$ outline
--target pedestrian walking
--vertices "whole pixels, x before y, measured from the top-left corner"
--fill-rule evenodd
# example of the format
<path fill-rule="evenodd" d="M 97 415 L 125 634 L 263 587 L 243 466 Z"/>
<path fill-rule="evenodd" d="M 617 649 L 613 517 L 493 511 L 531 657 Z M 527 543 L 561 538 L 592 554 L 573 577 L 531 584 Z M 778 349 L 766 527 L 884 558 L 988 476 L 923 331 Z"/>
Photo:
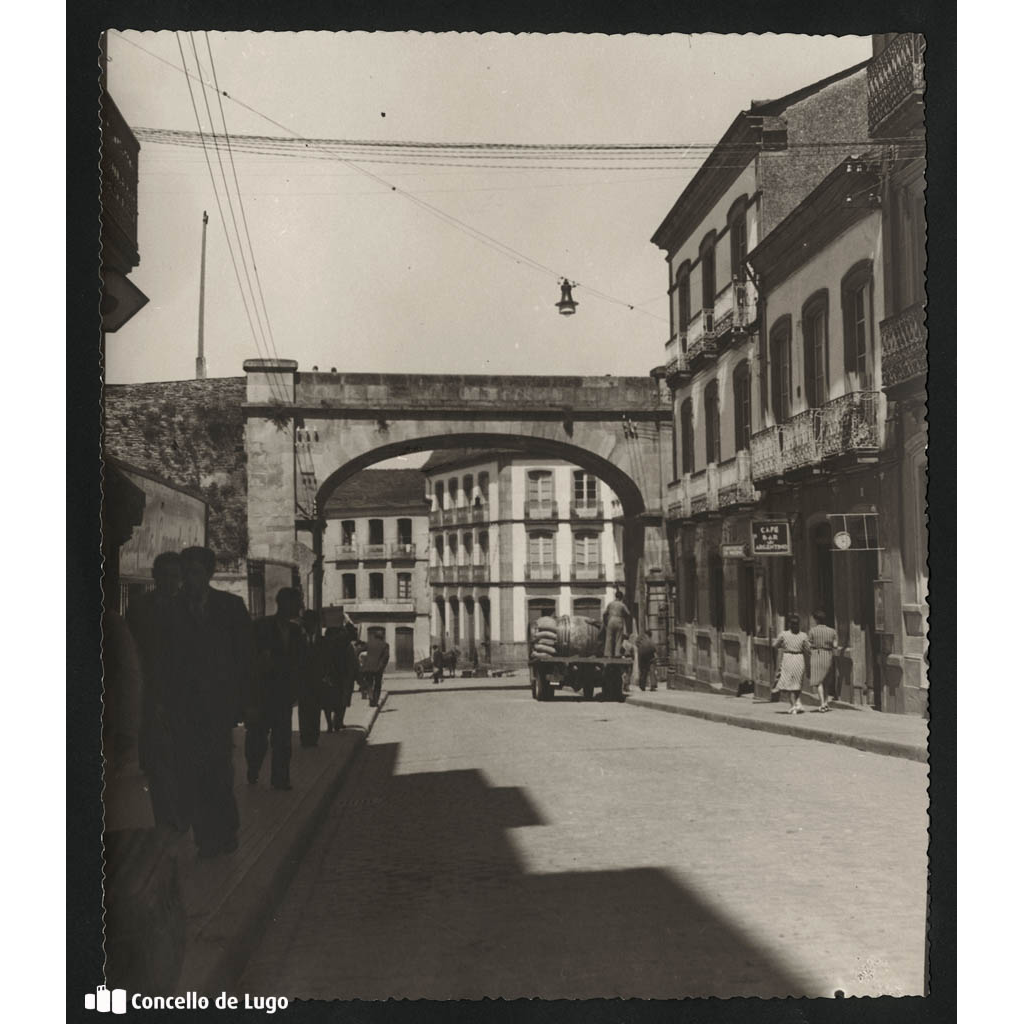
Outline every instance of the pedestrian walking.
<path fill-rule="evenodd" d="M 141 713 L 138 747 L 139 766 L 147 777 L 147 786 L 156 826 L 182 832 L 188 829 L 187 817 L 181 801 L 177 756 L 180 743 L 181 723 L 172 718 L 176 682 L 168 671 L 171 660 L 170 631 L 173 603 L 181 584 L 180 557 L 178 551 L 165 551 L 156 556 L 152 565 L 153 589 L 132 600 L 126 612 L 126 621 L 136 645 L 142 674 Z"/>
<path fill-rule="evenodd" d="M 444 660 L 442 651 L 438 645 L 434 645 L 432 651 L 432 680 L 434 684 L 441 684 L 444 674 Z"/>
<path fill-rule="evenodd" d="M 365 668 L 366 662 L 366 643 L 354 640 L 353 646 L 357 653 L 357 669 L 359 686 L 361 699 L 368 700 L 370 692 L 370 680 Z"/>
<path fill-rule="evenodd" d="M 816 688 L 819 699 L 819 712 L 831 711 L 829 697 L 838 698 L 838 681 L 835 669 L 835 655 L 838 648 L 837 631 L 826 623 L 826 613 L 822 608 L 813 613 L 814 624 L 807 633 L 811 649 L 810 670 L 809 676 L 811 686 Z"/>
<path fill-rule="evenodd" d="M 630 639 L 635 652 L 637 671 L 637 682 L 641 690 L 657 690 L 657 678 L 651 671 L 655 663 L 657 652 L 657 647 L 649 635 L 641 630 L 631 635 Z"/>
<path fill-rule="evenodd" d="M 603 619 L 605 635 L 604 657 L 617 657 L 621 655 L 624 638 L 629 635 L 632 618 L 630 611 L 623 601 L 623 592 L 616 588 L 613 600 L 609 603 L 604 612 Z"/>
<path fill-rule="evenodd" d="M 366 645 L 364 668 L 371 690 L 369 700 L 371 708 L 378 706 L 382 684 L 383 673 L 387 666 L 390 656 L 389 645 L 377 634 L 372 634 L 369 638 Z"/>
<path fill-rule="evenodd" d="M 253 644 L 252 625 L 244 603 L 239 597 L 210 587 L 217 559 L 208 547 L 188 547 L 180 553 L 182 588 L 173 598 L 168 626 L 169 675 L 175 682 L 173 698 L 167 697 L 179 729 L 176 739 L 182 800 L 201 857 L 210 857 L 236 850 L 239 819 L 233 789 L 232 730 L 241 717 L 245 692 L 252 666 Z"/>
<path fill-rule="evenodd" d="M 269 746 L 271 753 L 271 787 L 281 790 L 291 790 L 290 776 L 292 708 L 297 694 L 304 644 L 300 627 L 296 621 L 301 607 L 301 598 L 297 590 L 286 586 L 277 592 L 275 615 L 259 619 L 255 625 L 256 661 L 246 718 L 245 750 L 248 782 L 255 785 Z"/>
<path fill-rule="evenodd" d="M 790 614 L 787 618 L 787 628 L 779 636 L 773 646 L 781 652 L 773 692 L 786 692 L 790 703 L 789 714 L 798 714 L 803 712 L 800 696 L 804 678 L 810 675 L 810 663 L 811 649 L 808 635 L 801 631 L 799 617 L 795 614 Z"/>
<path fill-rule="evenodd" d="M 317 746 L 320 732 L 320 716 L 327 690 L 334 681 L 327 648 L 320 630 L 319 617 L 316 611 L 308 609 L 302 612 L 300 621 L 302 642 L 297 696 L 300 742 L 304 748 Z"/>

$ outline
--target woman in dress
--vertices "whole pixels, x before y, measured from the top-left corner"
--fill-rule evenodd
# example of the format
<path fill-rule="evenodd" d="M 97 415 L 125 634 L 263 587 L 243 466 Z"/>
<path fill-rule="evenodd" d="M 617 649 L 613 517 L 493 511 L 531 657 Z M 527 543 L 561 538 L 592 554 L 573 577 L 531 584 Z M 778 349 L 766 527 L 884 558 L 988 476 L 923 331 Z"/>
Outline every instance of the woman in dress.
<path fill-rule="evenodd" d="M 792 614 L 787 617 L 787 629 L 779 635 L 774 645 L 781 653 L 775 685 L 772 692 L 781 691 L 787 693 L 790 704 L 789 714 L 799 714 L 804 710 L 800 702 L 800 695 L 805 674 L 810 676 L 810 664 L 811 648 L 807 634 L 800 630 L 799 616 Z"/>
<path fill-rule="evenodd" d="M 810 628 L 808 636 L 811 648 L 810 673 L 810 685 L 816 688 L 819 696 L 819 712 L 830 712 L 829 693 L 838 697 L 838 689 L 834 675 L 834 658 L 838 646 L 836 630 L 826 624 L 826 613 L 822 608 L 813 613 L 814 625 Z"/>

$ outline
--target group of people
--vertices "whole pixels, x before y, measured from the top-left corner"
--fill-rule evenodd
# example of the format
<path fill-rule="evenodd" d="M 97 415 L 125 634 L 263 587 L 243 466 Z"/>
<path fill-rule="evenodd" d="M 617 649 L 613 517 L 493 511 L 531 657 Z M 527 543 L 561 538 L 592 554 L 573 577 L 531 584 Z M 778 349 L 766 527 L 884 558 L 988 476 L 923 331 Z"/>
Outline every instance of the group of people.
<path fill-rule="evenodd" d="M 787 615 L 786 628 L 776 639 L 774 646 L 780 653 L 776 675 L 772 693 L 785 693 L 790 703 L 789 714 L 799 714 L 805 710 L 800 700 L 805 677 L 816 691 L 819 699 L 818 712 L 831 711 L 830 700 L 838 697 L 838 685 L 834 670 L 834 661 L 838 646 L 837 632 L 827 622 L 826 612 L 819 608 L 813 614 L 814 623 L 806 633 L 801 631 L 799 615 L 793 614 Z"/>
<path fill-rule="evenodd" d="M 271 788 L 291 790 L 292 710 L 297 703 L 300 744 L 305 747 L 317 747 L 323 715 L 328 733 L 341 731 L 357 679 L 369 681 L 367 698 L 376 706 L 389 653 L 387 644 L 376 636 L 360 645 L 357 628 L 350 621 L 322 632 L 317 612 L 303 609 L 301 591 L 287 586 L 277 593 L 275 614 L 252 622 L 242 598 L 209 586 L 216 567 L 215 554 L 203 547 L 159 554 L 153 564 L 154 588 L 131 602 L 125 615 L 142 674 L 138 738 L 138 763 L 146 775 L 156 824 L 184 834 L 190 827 L 201 857 L 213 857 L 237 849 L 239 818 L 233 789 L 232 730 L 244 720 L 247 782 L 256 785 L 269 750 Z"/>

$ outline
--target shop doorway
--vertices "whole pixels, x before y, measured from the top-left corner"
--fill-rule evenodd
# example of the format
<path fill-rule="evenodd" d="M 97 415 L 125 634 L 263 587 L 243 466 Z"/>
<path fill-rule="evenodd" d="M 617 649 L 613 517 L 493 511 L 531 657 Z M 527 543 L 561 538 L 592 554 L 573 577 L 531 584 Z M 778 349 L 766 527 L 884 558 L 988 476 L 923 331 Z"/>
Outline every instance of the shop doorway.
<path fill-rule="evenodd" d="M 407 627 L 395 627 L 395 661 L 397 669 L 412 669 L 415 661 L 414 652 L 414 629 Z"/>
<path fill-rule="evenodd" d="M 828 623 L 835 624 L 834 575 L 831 525 L 826 521 L 820 523 L 814 528 L 812 536 L 813 580 L 815 591 L 812 610 L 824 609 Z"/>

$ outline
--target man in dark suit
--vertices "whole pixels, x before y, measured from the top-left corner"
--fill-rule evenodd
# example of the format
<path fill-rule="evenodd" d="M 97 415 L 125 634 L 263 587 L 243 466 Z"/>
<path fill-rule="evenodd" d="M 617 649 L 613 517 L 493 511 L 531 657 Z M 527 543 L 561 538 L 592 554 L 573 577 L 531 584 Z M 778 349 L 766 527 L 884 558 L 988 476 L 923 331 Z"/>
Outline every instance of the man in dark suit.
<path fill-rule="evenodd" d="M 297 693 L 302 664 L 304 643 L 301 630 L 296 620 L 301 607 L 301 598 L 297 590 L 286 586 L 277 593 L 275 615 L 262 618 L 255 625 L 256 662 L 246 719 L 245 751 L 248 783 L 255 784 L 269 745 L 271 752 L 271 787 L 281 790 L 290 790 L 291 730 L 292 709 Z"/>
<path fill-rule="evenodd" d="M 389 645 L 377 633 L 370 635 L 366 647 L 366 654 L 363 669 L 370 682 L 371 689 L 370 698 L 370 706 L 374 707 L 378 706 L 382 684 L 383 673 L 389 661 L 390 655 Z"/>
<path fill-rule="evenodd" d="M 166 694 L 176 738 L 183 812 L 191 825 L 201 858 L 231 852 L 237 848 L 238 812 L 233 791 L 232 730 L 240 717 L 252 662 L 252 626 L 245 604 L 239 597 L 209 587 L 215 568 L 215 554 L 207 548 L 189 547 L 181 553 L 182 588 L 172 601 L 169 613 L 168 677 L 174 681 L 173 689 Z"/>

